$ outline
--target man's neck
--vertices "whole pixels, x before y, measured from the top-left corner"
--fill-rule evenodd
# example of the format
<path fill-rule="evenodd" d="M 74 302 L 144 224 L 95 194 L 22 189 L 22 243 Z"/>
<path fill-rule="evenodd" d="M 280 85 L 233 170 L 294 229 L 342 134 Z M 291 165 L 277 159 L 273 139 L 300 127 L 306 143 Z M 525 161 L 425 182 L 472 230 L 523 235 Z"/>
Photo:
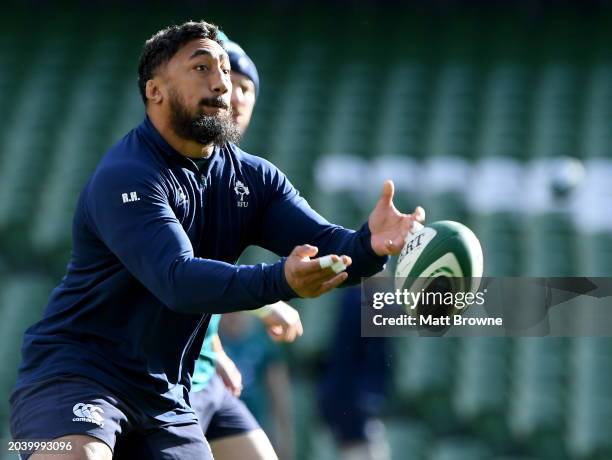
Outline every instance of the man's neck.
<path fill-rule="evenodd" d="M 172 129 L 168 120 L 158 115 L 158 114 L 147 111 L 149 118 L 154 126 L 160 134 L 169 145 L 183 156 L 193 159 L 206 158 L 210 156 L 214 149 L 214 145 L 212 144 L 203 145 L 194 141 L 186 140 L 178 137 Z"/>

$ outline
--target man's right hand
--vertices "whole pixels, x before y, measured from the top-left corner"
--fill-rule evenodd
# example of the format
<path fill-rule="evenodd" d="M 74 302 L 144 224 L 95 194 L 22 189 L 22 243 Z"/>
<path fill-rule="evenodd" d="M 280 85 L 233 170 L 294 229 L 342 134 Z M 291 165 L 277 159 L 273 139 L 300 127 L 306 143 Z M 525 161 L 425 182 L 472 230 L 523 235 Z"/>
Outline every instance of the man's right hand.
<path fill-rule="evenodd" d="M 323 268 L 322 269 L 318 258 L 312 259 L 318 253 L 318 248 L 310 245 L 301 245 L 294 248 L 290 255 L 286 258 L 284 269 L 286 279 L 291 288 L 301 297 L 317 297 L 333 289 L 338 286 L 348 278 L 347 272 L 335 273 L 331 267 Z M 334 263 L 340 260 L 348 267 L 352 262 L 350 257 L 345 255 L 340 256 L 336 255 L 331 255 L 332 261 Z"/>

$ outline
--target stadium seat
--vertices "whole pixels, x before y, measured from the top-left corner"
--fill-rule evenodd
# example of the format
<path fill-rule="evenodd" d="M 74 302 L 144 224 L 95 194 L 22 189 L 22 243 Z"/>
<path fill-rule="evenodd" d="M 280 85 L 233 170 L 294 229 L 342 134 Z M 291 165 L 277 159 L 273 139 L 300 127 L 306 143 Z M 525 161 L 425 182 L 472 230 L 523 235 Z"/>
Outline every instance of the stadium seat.
<path fill-rule="evenodd" d="M 425 153 L 424 136 L 428 111 L 428 105 L 430 86 L 428 79 L 429 75 L 428 70 L 424 64 L 418 61 L 403 60 L 394 64 L 384 88 L 386 93 L 382 98 L 382 105 L 378 119 L 379 129 L 373 130 L 373 150 L 378 155 L 401 155 L 416 158 L 422 158 Z"/>
<path fill-rule="evenodd" d="M 421 337 L 401 337 L 394 340 L 396 363 L 394 387 L 399 399 L 411 413 L 417 414 L 438 430 L 446 430 L 454 424 L 454 416 L 451 405 L 452 389 L 447 383 L 454 379 L 455 352 L 457 348 L 457 340 L 453 338 Z"/>
<path fill-rule="evenodd" d="M 319 460 L 312 454 L 321 455 L 328 455 L 329 451 L 333 452 L 333 446 L 331 438 L 321 425 L 318 415 L 317 397 L 314 386 L 309 382 L 300 377 L 294 375 L 291 382 L 294 428 L 296 434 L 295 441 L 296 460 Z M 323 444 L 320 450 L 317 446 L 318 442 Z"/>
<path fill-rule="evenodd" d="M 590 80 L 586 90 L 586 104 L 584 117 L 584 135 L 582 138 L 582 147 L 585 157 L 603 157 L 612 158 L 612 138 L 609 128 L 612 118 L 611 102 L 612 98 L 612 65 L 608 62 L 603 61 L 595 64 L 590 76 Z"/>
<path fill-rule="evenodd" d="M 24 79 L 20 96 L 13 104 L 13 112 L 6 126 L 6 132 L 0 152 L 0 196 L 8 198 L 0 200 L 0 233 L 2 237 L 3 249 L 15 259 L 24 258 L 23 251 L 14 251 L 19 247 L 23 247 L 28 241 L 26 227 L 30 221 L 32 214 L 36 212 L 41 182 L 46 176 L 51 157 L 50 153 L 52 144 L 57 135 L 57 127 L 61 120 L 61 112 L 66 106 L 66 101 L 60 96 L 65 95 L 70 73 L 70 66 L 67 61 L 70 49 L 65 40 L 49 38 L 43 45 L 33 50 L 32 65 L 38 68 L 45 68 L 46 72 L 30 72 Z M 32 158 L 32 152 L 37 152 L 36 158 Z"/>
<path fill-rule="evenodd" d="M 580 155 L 578 139 L 579 132 L 574 128 L 578 121 L 580 113 L 579 108 L 579 89 L 578 68 L 570 63 L 560 61 L 549 63 L 544 67 L 536 87 L 533 126 L 532 155 L 536 157 L 569 156 Z"/>
<path fill-rule="evenodd" d="M 545 453 L 561 455 L 563 451 L 564 425 L 566 410 L 564 399 L 568 374 L 568 341 L 562 338 L 545 338 L 521 337 L 515 339 L 515 344 L 512 390 L 510 396 L 509 423 L 516 437 L 530 446 L 533 452 L 541 455 Z"/>
<path fill-rule="evenodd" d="M 451 60 L 443 67 L 433 95 L 433 106 L 431 116 L 431 128 L 426 144 L 427 156 L 456 156 L 466 158 L 473 158 L 475 154 L 476 118 L 478 114 L 476 104 L 479 94 L 479 89 L 477 83 L 476 68 L 468 62 Z"/>
<path fill-rule="evenodd" d="M 454 438 L 445 438 L 438 441 L 434 444 L 429 460 L 487 460 L 491 458 L 490 452 L 485 443 L 466 437 L 458 437 Z"/>
<path fill-rule="evenodd" d="M 609 389 L 612 384 L 612 342 L 609 337 L 581 337 L 573 339 L 570 370 L 569 401 L 570 405 L 568 409 L 568 431 L 567 436 L 569 449 L 572 454 L 581 459 L 592 458 L 608 458 L 612 456 L 612 440 L 607 429 L 607 422 L 612 416 L 612 406 L 609 396 Z"/>
<path fill-rule="evenodd" d="M 98 42 L 92 53 L 95 58 L 87 64 L 75 86 L 72 95 L 72 108 L 60 131 L 59 137 L 52 153 L 53 160 L 48 166 L 48 177 L 42 186 L 42 192 L 31 232 L 31 238 L 34 248 L 43 255 L 50 255 L 52 260 L 61 256 L 65 259 L 70 247 L 70 232 L 73 212 L 79 192 L 88 176 L 93 170 L 97 161 L 108 147 L 105 136 L 116 109 L 117 98 L 106 97 L 107 91 L 112 92 L 116 91 L 117 79 L 117 39 L 108 38 Z M 100 91 L 91 91 L 96 87 Z"/>
<path fill-rule="evenodd" d="M 528 124 L 528 102 L 531 95 L 528 83 L 529 72 L 525 66 L 517 62 L 509 61 L 502 61 L 495 64 L 489 72 L 485 85 L 483 100 L 482 124 L 478 141 L 480 157 L 495 156 L 522 159 L 526 157 L 526 152 Z"/>
<path fill-rule="evenodd" d="M 459 339 L 459 350 L 457 354 L 457 372 L 455 373 L 454 408 L 461 419 L 472 426 L 475 432 L 487 439 L 492 444 L 502 445 L 509 440 L 508 423 L 504 416 L 507 412 L 509 398 L 511 373 L 509 367 L 511 355 L 511 344 L 510 339 L 495 337 L 470 337 Z"/>
<path fill-rule="evenodd" d="M 0 393 L 8 396 L 14 383 L 20 356 L 16 351 L 20 349 L 24 330 L 40 317 L 44 308 L 50 289 L 49 281 L 44 277 L 29 275 L 11 276 L 0 283 L 0 299 L 0 361 L 2 365 L 0 372 Z M 8 416 L 8 397 L 0 399 L 0 428 L 7 426 Z"/>
<path fill-rule="evenodd" d="M 390 419 L 384 421 L 387 437 L 391 452 L 391 460 L 402 460 L 406 458 L 407 453 L 409 453 L 411 460 L 427 460 L 427 456 L 432 440 L 432 434 L 424 423 L 417 420 L 402 418 L 398 420 Z"/>

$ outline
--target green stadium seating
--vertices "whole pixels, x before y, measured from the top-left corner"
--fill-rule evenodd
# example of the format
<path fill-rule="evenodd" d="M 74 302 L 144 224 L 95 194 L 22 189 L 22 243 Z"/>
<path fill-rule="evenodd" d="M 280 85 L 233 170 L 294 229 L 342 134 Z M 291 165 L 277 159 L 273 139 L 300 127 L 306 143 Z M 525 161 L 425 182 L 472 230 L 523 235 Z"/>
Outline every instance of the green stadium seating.
<path fill-rule="evenodd" d="M 525 273 L 532 276 L 576 276 L 580 275 L 581 259 L 579 241 L 572 221 L 567 213 L 547 213 L 536 215 L 529 219 L 526 225 L 527 234 L 526 243 L 526 251 L 529 255 L 528 266 Z"/>
<path fill-rule="evenodd" d="M 448 383 L 453 380 L 455 361 L 455 351 L 457 347 L 457 340 L 453 338 L 421 337 L 402 337 L 394 340 L 396 366 L 394 387 L 398 397 L 410 411 L 426 420 L 439 430 L 448 430 L 454 423 L 455 416 L 451 407 L 452 392 Z"/>
<path fill-rule="evenodd" d="M 426 150 L 428 155 L 439 156 L 457 156 L 465 158 L 473 158 L 475 154 L 475 130 L 478 113 L 476 109 L 479 96 L 478 91 L 476 69 L 467 62 L 457 61 L 450 61 L 440 70 L 440 74 L 433 100 L 431 127 Z"/>
<path fill-rule="evenodd" d="M 515 338 L 516 347 L 513 373 L 513 382 L 509 418 L 509 423 L 517 438 L 531 445 L 534 453 L 545 453 L 561 455 L 563 451 L 564 427 L 563 422 L 566 415 L 566 408 L 564 404 L 568 367 L 567 340 L 560 338 L 528 338 Z"/>
<path fill-rule="evenodd" d="M 482 125 L 478 141 L 480 156 L 495 156 L 521 159 L 526 157 L 526 152 L 529 110 L 528 105 L 531 94 L 528 82 L 528 71 L 525 66 L 518 62 L 508 61 L 502 61 L 495 64 L 489 72 L 485 85 L 483 101 Z"/>
<path fill-rule="evenodd" d="M 484 262 L 485 276 L 518 276 L 524 273 L 525 255 L 524 240 L 525 227 L 523 223 L 524 217 L 518 214 L 500 213 L 490 214 L 472 214 L 473 230 L 480 240 L 486 258 Z"/>
<path fill-rule="evenodd" d="M 40 317 L 50 291 L 49 281 L 43 277 L 35 275 L 20 275 L 9 277 L 0 282 L 0 360 L 2 366 L 0 373 L 0 393 L 7 396 L 0 399 L 0 427 L 7 427 L 8 415 L 8 398 L 15 380 L 16 373 L 20 358 L 20 349 L 24 330 Z"/>
<path fill-rule="evenodd" d="M 107 93 L 114 93 L 117 88 L 117 54 L 116 49 L 120 46 L 115 39 L 108 39 L 97 43 L 92 53 L 96 58 L 86 65 L 72 93 L 72 106 L 70 114 L 63 124 L 58 140 L 54 147 L 53 160 L 48 166 L 48 179 L 42 184 L 42 193 L 32 231 L 31 241 L 35 249 L 42 254 L 49 254 L 57 258 L 61 255 L 66 256 L 70 247 L 71 218 L 78 194 L 88 176 L 93 170 L 98 160 L 104 152 L 109 123 L 113 118 L 117 98 L 107 97 Z M 92 92 L 92 88 L 99 89 Z"/>
<path fill-rule="evenodd" d="M 464 437 L 451 438 L 441 439 L 435 443 L 429 458 L 431 460 L 488 460 L 490 457 L 490 452 L 484 443 L 477 440 Z"/>
<path fill-rule="evenodd" d="M 50 160 L 50 147 L 57 135 L 58 124 L 62 118 L 55 113 L 66 106 L 66 101 L 59 96 L 65 93 L 70 72 L 70 66 L 67 60 L 70 47 L 62 40 L 49 39 L 34 56 L 33 65 L 37 68 L 45 68 L 46 72 L 33 72 L 28 74 L 23 83 L 22 95 L 15 104 L 0 151 L 0 196 L 7 198 L 0 200 L 0 233 L 4 249 L 15 257 L 28 257 L 22 251 L 12 252 L 28 242 L 26 227 L 36 209 L 36 205 L 41 191 L 41 183 L 47 173 Z"/>
<path fill-rule="evenodd" d="M 611 103 L 612 97 L 612 65 L 608 62 L 598 62 L 594 67 L 591 74 L 590 83 L 587 87 L 586 105 L 584 117 L 584 134 L 582 144 L 582 149 L 586 157 L 612 157 L 612 139 L 609 128 L 612 117 Z"/>
<path fill-rule="evenodd" d="M 473 426 L 475 431 L 492 443 L 499 444 L 505 443 L 509 438 L 507 421 L 504 416 L 507 412 L 509 398 L 511 373 L 510 369 L 511 343 L 509 339 L 494 337 L 471 337 L 460 339 L 457 361 L 457 371 L 455 375 L 454 406 L 460 418 Z"/>
<path fill-rule="evenodd" d="M 380 155 L 401 155 L 420 158 L 425 154 L 424 143 L 425 122 L 428 111 L 427 102 L 429 94 L 428 72 L 424 64 L 418 61 L 411 61 L 403 60 L 394 64 L 389 74 L 385 87 L 386 93 L 382 98 L 382 106 L 377 117 L 379 128 L 369 134 L 374 136 L 373 145 L 373 151 Z"/>
<path fill-rule="evenodd" d="M 404 460 L 408 452 L 412 460 L 426 460 L 429 449 L 432 442 L 432 435 L 427 426 L 419 421 L 408 419 L 397 420 L 385 420 L 386 431 L 391 453 L 391 460 Z"/>
<path fill-rule="evenodd" d="M 573 343 L 570 369 L 572 377 L 570 384 L 568 398 L 570 405 L 567 418 L 568 428 L 568 443 L 570 452 L 577 458 L 584 459 L 589 458 L 610 458 L 612 454 L 612 440 L 609 435 L 608 422 L 612 416 L 612 406 L 609 395 L 609 390 L 612 383 L 612 343 L 610 337 L 583 337 L 574 339 Z"/>
<path fill-rule="evenodd" d="M 575 127 L 578 123 L 580 114 L 579 107 L 580 100 L 578 91 L 580 82 L 577 68 L 570 63 L 562 62 L 551 62 L 546 64 L 542 70 L 536 89 L 534 105 L 534 110 L 532 146 L 534 157 L 571 156 L 579 155 L 578 132 Z"/>

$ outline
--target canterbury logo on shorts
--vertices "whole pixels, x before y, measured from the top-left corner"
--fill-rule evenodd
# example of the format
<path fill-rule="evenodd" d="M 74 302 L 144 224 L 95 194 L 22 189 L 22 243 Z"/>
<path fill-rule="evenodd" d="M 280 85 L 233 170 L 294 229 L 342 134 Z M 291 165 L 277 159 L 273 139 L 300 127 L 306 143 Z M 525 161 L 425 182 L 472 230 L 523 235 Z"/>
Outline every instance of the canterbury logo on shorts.
<path fill-rule="evenodd" d="M 104 421 L 102 415 L 104 412 L 102 408 L 92 404 L 78 403 L 73 406 L 73 412 L 76 417 L 71 420 L 77 422 L 88 422 L 93 423 L 101 427 L 104 425 Z"/>

